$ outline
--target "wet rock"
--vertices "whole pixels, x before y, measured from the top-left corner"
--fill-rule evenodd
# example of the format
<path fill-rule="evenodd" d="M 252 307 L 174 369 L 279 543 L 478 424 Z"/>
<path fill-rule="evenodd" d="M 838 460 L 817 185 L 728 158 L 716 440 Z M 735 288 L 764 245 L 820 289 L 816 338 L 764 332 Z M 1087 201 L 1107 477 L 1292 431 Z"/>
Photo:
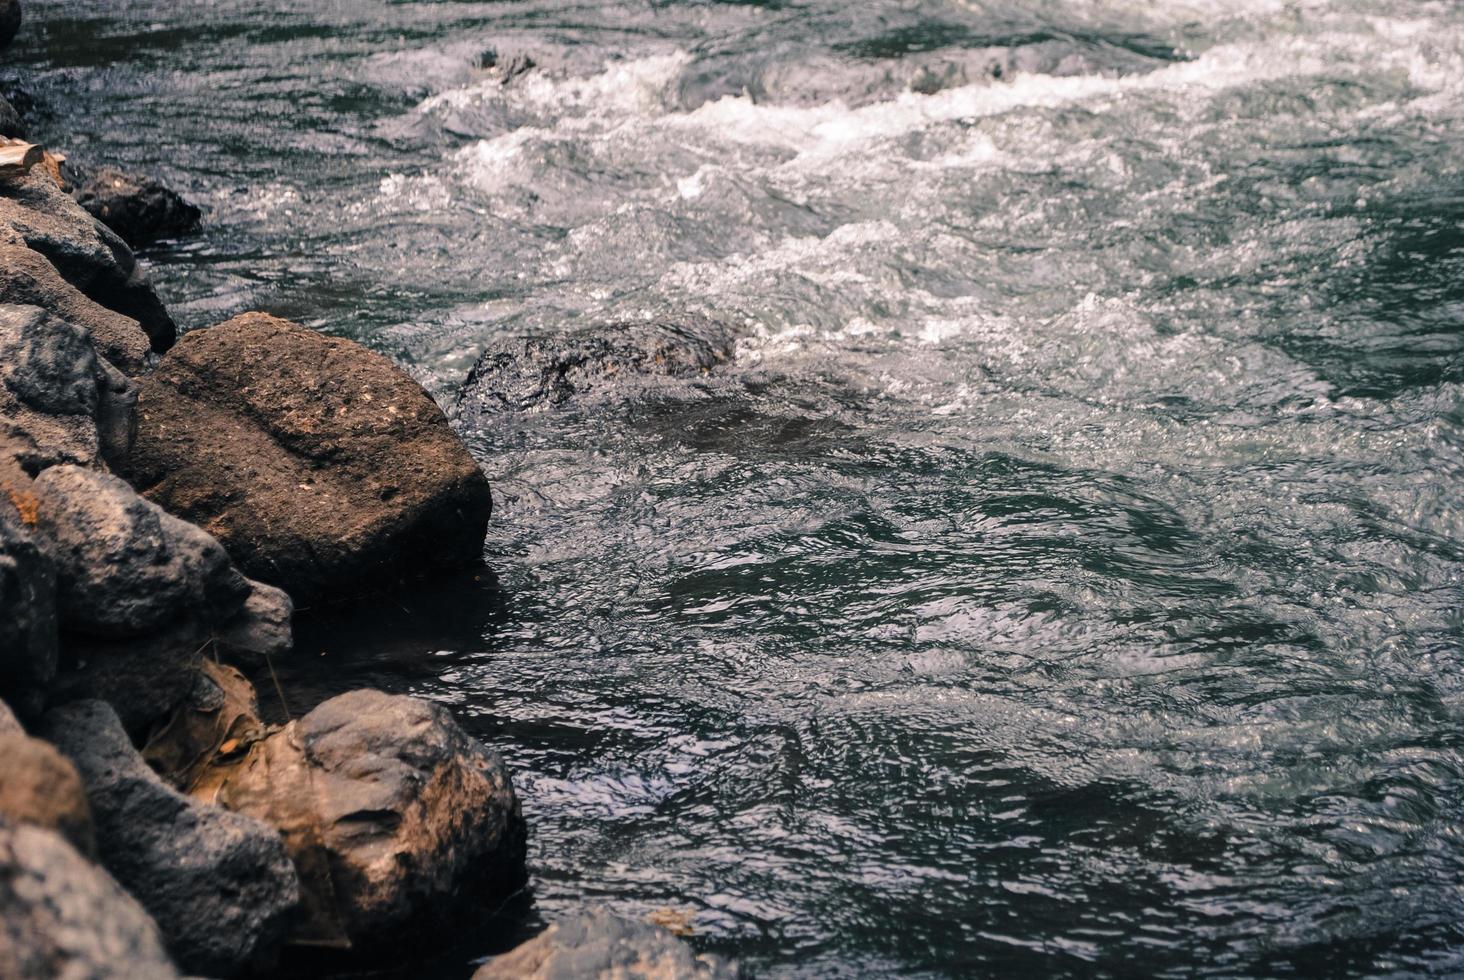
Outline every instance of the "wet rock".
<path fill-rule="evenodd" d="M 73 197 L 85 210 L 112 230 L 133 248 L 161 239 L 194 234 L 200 229 L 201 211 L 175 192 L 154 179 L 130 175 L 111 167 L 102 167 L 92 171 L 71 168 L 67 176 L 74 188 Z"/>
<path fill-rule="evenodd" d="M 23 448 L 20 461 L 31 470 L 64 462 L 92 466 L 100 460 L 117 460 L 129 450 L 134 429 L 134 410 L 137 394 L 131 381 L 104 359 L 97 356 L 87 332 L 36 307 L 0 305 L 0 429 Z"/>
<path fill-rule="evenodd" d="M 56 613 L 56 570 L 51 555 L 35 529 L 40 507 L 30 478 L 12 456 L 16 448 L 0 434 L 0 695 L 21 714 L 33 717 L 43 704 L 46 688 L 56 676 L 58 665 L 58 623 Z"/>
<path fill-rule="evenodd" d="M 121 470 L 152 500 L 214 534 L 248 575 L 287 590 L 296 600 L 356 594 L 434 570 L 479 562 L 492 501 L 488 483 L 427 393 L 386 359 L 353 343 L 262 314 L 247 314 L 212 328 L 190 332 L 141 384 L 138 439 Z"/>
<path fill-rule="evenodd" d="M 136 320 L 149 337 L 153 351 L 164 352 L 176 339 L 176 327 L 129 248 L 115 233 L 98 222 L 65 193 L 42 168 L 35 168 L 27 176 L 0 181 L 0 245 L 24 245 L 43 255 L 67 282 L 98 304 Z"/>
<path fill-rule="evenodd" d="M 601 325 L 557 336 L 503 341 L 483 351 L 459 393 L 458 406 L 468 416 L 506 408 L 519 411 L 547 409 L 574 398 L 618 388 L 645 378 L 694 377 L 707 373 L 733 359 L 736 335 L 723 325 L 693 317 L 682 320 Z"/>
<path fill-rule="evenodd" d="M 79 775 L 72 763 L 46 742 L 26 736 L 23 732 L 0 732 L 0 810 L 0 820 L 12 825 L 29 824 L 58 832 L 82 854 L 89 856 L 95 853 L 91 813 Z"/>
<path fill-rule="evenodd" d="M 72 466 L 57 466 L 42 472 L 33 485 L 39 503 L 37 527 L 52 543 L 57 569 L 59 612 L 65 630 L 116 637 L 139 636 L 159 629 L 187 614 L 211 622 L 221 622 L 235 615 L 251 593 L 250 583 L 233 568 L 222 546 L 211 536 L 137 495 L 124 481 L 108 474 Z"/>
<path fill-rule="evenodd" d="M 519 804 L 501 758 L 462 731 L 445 708 L 423 700 L 358 690 L 332 699 L 253 746 L 245 759 L 212 782 L 207 791 L 219 803 L 279 827 L 301 872 L 305 913 L 295 935 L 296 941 L 369 951 L 398 940 L 404 926 L 448 923 L 471 900 L 499 900 L 523 882 L 524 836 Z"/>
<path fill-rule="evenodd" d="M 94 815 L 100 861 L 157 920 L 170 951 L 182 968 L 212 976 L 229 976 L 270 963 L 276 955 L 299 897 L 299 882 L 278 833 L 255 820 L 184 796 L 163 783 L 133 747 L 114 712 L 102 701 L 77 702 L 48 712 L 40 732 L 71 758 L 80 771 Z"/>
<path fill-rule="evenodd" d="M 23 139 L 26 135 L 25 125 L 20 115 L 11 102 L 0 94 L 0 137 Z"/>
<path fill-rule="evenodd" d="M 489 960 L 473 975 L 473 980 L 660 980 L 734 980 L 742 974 L 736 965 L 709 955 L 697 956 L 691 947 L 664 928 L 598 911 L 560 920 L 538 936 L 507 953 Z"/>
<path fill-rule="evenodd" d="M 96 303 L 70 283 L 40 254 L 20 245 L 0 245 L 0 303 L 41 307 L 62 320 L 89 331 L 96 352 L 125 374 L 135 376 L 146 369 L 151 343 L 137 321 Z"/>
<path fill-rule="evenodd" d="M 20 0 L 0 0 L 0 49 L 7 47 L 12 41 L 18 32 L 22 22 L 22 10 Z"/>
<path fill-rule="evenodd" d="M 10 980 L 127 980 L 133 978 L 164 980 L 177 977 L 152 918 L 107 873 L 80 855 L 58 834 L 32 825 L 8 826 L 0 822 L 0 975 Z"/>

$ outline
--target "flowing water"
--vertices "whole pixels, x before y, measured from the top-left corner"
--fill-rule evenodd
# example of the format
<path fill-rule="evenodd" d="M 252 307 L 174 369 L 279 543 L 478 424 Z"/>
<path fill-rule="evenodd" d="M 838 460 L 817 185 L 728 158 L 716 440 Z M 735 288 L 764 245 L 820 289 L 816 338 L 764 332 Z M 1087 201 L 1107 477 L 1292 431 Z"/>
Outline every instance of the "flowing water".
<path fill-rule="evenodd" d="M 446 405 L 485 342 L 617 320 L 704 314 L 744 331 L 734 365 L 703 378 L 640 385 L 464 432 L 496 485 L 487 574 L 303 624 L 301 658 L 280 672 L 296 711 L 328 692 L 368 683 L 439 699 L 509 759 L 531 826 L 531 923 L 595 902 L 635 916 L 668 906 L 689 916 L 698 947 L 737 955 L 763 976 L 1402 976 L 1464 973 L 1464 589 L 1464 6 L 1385 0 L 908 0 L 499 2 L 30 0 L 27 36 L 9 55 L 36 102 L 37 128 L 73 153 L 161 173 L 207 209 L 207 233 L 151 252 L 161 290 L 187 327 L 261 307 L 361 341 L 402 363 Z"/>

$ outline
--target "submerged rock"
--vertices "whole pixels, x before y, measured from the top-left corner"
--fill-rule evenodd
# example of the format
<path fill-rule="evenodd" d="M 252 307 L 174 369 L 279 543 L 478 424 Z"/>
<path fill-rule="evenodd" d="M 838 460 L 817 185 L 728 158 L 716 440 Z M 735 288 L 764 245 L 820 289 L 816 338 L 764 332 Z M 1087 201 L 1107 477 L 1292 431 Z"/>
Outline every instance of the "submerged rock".
<path fill-rule="evenodd" d="M 458 406 L 468 416 L 498 410 L 543 410 L 575 398 L 630 384 L 647 377 L 693 377 L 710 372 L 733 359 L 736 336 L 728 327 L 709 321 L 689 317 L 683 320 L 601 325 L 557 336 L 510 340 L 492 345 L 481 354 L 459 393 Z"/>
<path fill-rule="evenodd" d="M 91 466 L 102 460 L 117 460 L 129 449 L 133 433 L 136 390 L 132 382 L 96 353 L 87 332 L 36 307 L 0 305 L 0 420 L 4 432 L 22 447 L 21 462 L 30 470 L 65 462 Z"/>
<path fill-rule="evenodd" d="M 272 962 L 299 899 L 299 882 L 279 834 L 258 821 L 187 797 L 164 784 L 133 747 L 112 708 L 97 700 L 66 705 L 47 714 L 40 732 L 73 760 L 82 776 L 95 819 L 98 849 L 102 863 L 156 919 L 172 954 L 184 969 L 214 976 L 230 976 Z"/>
<path fill-rule="evenodd" d="M 67 282 L 98 304 L 136 320 L 149 337 L 153 351 L 164 352 L 177 339 L 175 325 L 128 246 L 113 232 L 98 222 L 65 193 L 43 168 L 35 168 L 27 176 L 0 181 L 0 245 L 24 245 L 43 255 Z"/>
<path fill-rule="evenodd" d="M 205 777 L 199 791 L 227 807 L 265 821 L 280 829 L 301 873 L 305 911 L 295 941 L 367 951 L 400 942 L 401 928 L 450 921 L 464 901 L 500 899 L 520 887 L 524 877 L 524 831 L 518 801 L 501 758 L 462 731 L 445 708 L 427 701 L 363 690 L 335 697 L 251 747 L 246 759 Z"/>
<path fill-rule="evenodd" d="M 214 534 L 248 575 L 285 589 L 297 599 L 356 594 L 442 568 L 479 562 L 492 503 L 488 482 L 427 393 L 386 359 L 344 339 L 333 338 L 271 316 L 255 313 L 188 334 L 141 385 L 138 438 L 121 471 L 152 500 Z"/>
<path fill-rule="evenodd" d="M 709 955 L 698 956 L 689 946 L 665 928 L 597 911 L 557 921 L 540 935 L 505 954 L 490 959 L 473 975 L 473 980 L 659 980 L 735 980 L 742 975 L 737 965 Z"/>
<path fill-rule="evenodd" d="M 104 871 L 80 855 L 59 835 L 42 827 L 0 824 L 0 976 L 12 980 L 132 980 L 169 980 L 178 976 L 166 953 L 156 924 L 142 907 Z"/>
<path fill-rule="evenodd" d="M 52 746 L 44 741 L 26 736 L 23 732 L 0 731 L 0 819 L 12 825 L 29 824 L 58 832 L 82 854 L 90 856 L 96 853 L 91 813 L 81 780 L 73 764 Z"/>
<path fill-rule="evenodd" d="M 115 232 L 133 248 L 164 238 L 193 234 L 199 230 L 202 215 L 199 209 L 185 200 L 177 193 L 154 179 L 130 175 L 111 167 L 102 167 L 90 172 L 69 167 L 74 197 L 85 210 Z"/>

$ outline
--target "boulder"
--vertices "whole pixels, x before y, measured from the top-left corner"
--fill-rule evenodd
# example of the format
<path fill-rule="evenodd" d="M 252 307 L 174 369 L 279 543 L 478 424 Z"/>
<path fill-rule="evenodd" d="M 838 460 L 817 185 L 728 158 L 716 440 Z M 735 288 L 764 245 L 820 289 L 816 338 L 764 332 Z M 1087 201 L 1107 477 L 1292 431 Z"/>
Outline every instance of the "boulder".
<path fill-rule="evenodd" d="M 468 419 L 483 413 L 549 409 L 576 397 L 612 393 L 650 378 L 693 377 L 705 374 L 733 359 L 736 335 L 721 324 L 695 318 L 678 320 L 600 325 L 557 336 L 511 339 L 494 343 L 481 354 L 458 396 L 458 407 Z"/>
<path fill-rule="evenodd" d="M 734 980 L 742 975 L 737 965 L 709 955 L 698 956 L 689 945 L 663 927 L 597 911 L 557 921 L 540 935 L 505 954 L 489 959 L 473 976 L 473 980 Z"/>
<path fill-rule="evenodd" d="M 135 376 L 146 370 L 151 343 L 136 320 L 97 304 L 65 279 L 45 257 L 21 244 L 0 245 L 0 303 L 42 307 L 63 320 L 88 331 L 97 353 L 128 376 Z"/>
<path fill-rule="evenodd" d="M 31 470 L 61 463 L 74 463 L 87 466 L 121 457 L 129 449 L 134 429 L 135 388 L 130 380 L 95 352 L 87 332 L 36 307 L 0 305 L 0 427 L 13 441 L 23 446 L 22 463 Z"/>
<path fill-rule="evenodd" d="M 127 243 L 134 248 L 161 239 L 197 233 L 200 227 L 201 211 L 155 179 L 130 175 L 111 167 L 103 167 L 92 171 L 82 171 L 72 167 L 68 177 L 74 188 L 73 196 L 86 211 L 118 234 Z"/>
<path fill-rule="evenodd" d="M 95 818 L 98 851 L 103 864 L 158 922 L 170 951 L 183 969 L 211 976 L 231 976 L 272 963 L 299 899 L 299 881 L 279 834 L 254 819 L 188 798 L 163 783 L 133 747 L 111 707 L 99 701 L 84 701 L 51 710 L 42 722 L 41 733 L 70 757 L 80 771 Z"/>
<path fill-rule="evenodd" d="M 12 980 L 134 980 L 169 980 L 178 976 L 165 951 L 158 929 L 145 910 L 102 869 L 81 856 L 60 835 L 37 826 L 0 824 L 0 976 Z"/>
<path fill-rule="evenodd" d="M 96 303 L 136 320 L 150 339 L 153 351 L 167 351 L 176 338 L 176 327 L 127 245 L 113 232 L 98 222 L 65 193 L 43 168 L 35 168 L 25 176 L 0 181 L 0 245 L 24 245 L 43 255 L 64 279 Z"/>
<path fill-rule="evenodd" d="M 59 612 L 65 630 L 114 637 L 139 636 L 162 628 L 186 615 L 212 622 L 227 620 L 241 609 L 251 591 L 250 583 L 233 568 L 223 547 L 213 537 L 137 495 L 124 481 L 111 475 L 74 466 L 58 466 L 43 471 L 33 484 L 39 505 L 37 527 L 52 543 L 57 569 Z"/>
<path fill-rule="evenodd" d="M 22 20 L 22 12 L 20 0 L 0 0 L 0 50 L 8 46 L 19 31 Z"/>
<path fill-rule="evenodd" d="M 39 505 L 31 480 L 13 456 L 18 450 L 0 434 L 0 696 L 23 715 L 34 716 L 41 708 L 47 686 L 54 680 L 58 669 L 58 624 L 56 612 L 56 574 L 54 562 L 45 542 L 36 533 Z"/>
<path fill-rule="evenodd" d="M 462 731 L 445 708 L 427 701 L 364 690 L 335 697 L 251 747 L 243 761 L 209 777 L 199 791 L 223 805 L 271 824 L 280 829 L 301 873 L 305 913 L 295 935 L 296 941 L 370 952 L 399 941 L 404 927 L 442 925 L 477 901 L 498 900 L 520 887 L 524 879 L 524 829 L 518 801 L 502 759 Z"/>
<path fill-rule="evenodd" d="M 95 852 L 91 814 L 80 778 L 74 766 L 51 745 L 21 733 L 0 733 L 0 758 L 5 762 L 0 768 L 0 819 L 12 825 L 30 824 L 58 832 L 82 854 L 90 856 Z"/>
<path fill-rule="evenodd" d="M 354 595 L 432 571 L 479 561 L 491 504 L 490 486 L 429 395 L 386 359 L 351 343 L 257 312 L 187 335 L 141 384 L 138 438 L 121 471 L 152 500 L 214 534 L 248 575 L 287 590 L 297 600 Z"/>
<path fill-rule="evenodd" d="M 251 591 L 239 613 L 218 625 L 213 634 L 220 654 L 234 662 L 254 668 L 266 664 L 270 659 L 288 654 L 294 645 L 292 627 L 293 603 L 289 595 L 282 590 L 257 582 L 250 582 Z"/>

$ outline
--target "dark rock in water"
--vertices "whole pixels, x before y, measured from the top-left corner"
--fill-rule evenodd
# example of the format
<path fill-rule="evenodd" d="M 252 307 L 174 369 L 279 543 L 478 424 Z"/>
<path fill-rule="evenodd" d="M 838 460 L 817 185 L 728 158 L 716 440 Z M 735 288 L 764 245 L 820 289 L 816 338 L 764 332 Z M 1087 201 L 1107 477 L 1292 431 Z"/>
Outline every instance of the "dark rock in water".
<path fill-rule="evenodd" d="M 73 187 L 73 196 L 85 210 L 115 232 L 133 248 L 164 238 L 194 234 L 200 229 L 201 211 L 155 179 L 126 174 L 114 168 L 104 167 L 88 172 L 69 166 L 68 178 Z"/>
<path fill-rule="evenodd" d="M 528 54 L 521 52 L 514 53 L 508 52 L 501 53 L 496 50 L 490 49 L 482 53 L 478 60 L 479 69 L 499 79 L 501 85 L 508 85 L 518 77 L 534 69 L 537 65 L 536 61 Z"/>
<path fill-rule="evenodd" d="M 58 625 L 56 613 L 56 574 L 53 559 L 36 529 L 39 507 L 31 479 L 12 457 L 4 437 L 0 435 L 0 695 L 21 714 L 33 717 L 43 705 L 45 690 L 55 677 L 58 667 Z"/>
<path fill-rule="evenodd" d="M 124 481 L 108 474 L 72 466 L 58 466 L 45 471 L 35 480 L 39 530 L 53 543 L 58 575 L 59 612 L 65 630 L 116 637 L 138 636 L 165 627 L 187 613 L 214 623 L 228 619 L 242 607 L 251 590 L 249 582 L 231 566 L 227 553 L 215 538 L 137 495 Z"/>
<path fill-rule="evenodd" d="M 87 332 L 36 307 L 0 306 L 0 427 L 22 450 L 22 463 L 31 470 L 64 462 L 92 466 L 100 459 L 117 460 L 131 447 L 136 390 L 131 381 L 105 360 L 97 356 Z"/>
<path fill-rule="evenodd" d="M 23 139 L 26 135 L 26 128 L 20 115 L 8 99 L 0 94 L 0 136 L 15 139 Z"/>
<path fill-rule="evenodd" d="M 216 327 L 190 332 L 141 384 L 138 439 L 120 470 L 154 502 L 214 533 L 248 575 L 288 590 L 296 600 L 357 594 L 443 568 L 479 562 L 492 500 L 488 482 L 427 393 L 386 359 L 353 343 L 262 314 L 247 314 Z"/>
<path fill-rule="evenodd" d="M 56 833 L 34 826 L 0 824 L 0 976 L 10 980 L 54 980 L 61 977 L 82 980 L 125 980 L 132 978 L 170 980 L 178 976 L 165 951 L 158 928 L 146 911 L 103 870 L 84 858 Z"/>
<path fill-rule="evenodd" d="M 709 955 L 697 956 L 690 946 L 662 927 L 597 911 L 558 921 L 544 932 L 506 954 L 490 959 L 473 975 L 473 980 L 672 980 L 735 980 L 742 975 L 737 965 Z"/>
<path fill-rule="evenodd" d="M 252 747 L 246 759 L 223 775 L 215 797 L 221 804 L 279 827 L 300 869 L 306 913 L 295 934 L 296 941 L 345 947 L 361 952 L 386 949 L 401 941 L 402 927 L 450 923 L 465 899 L 498 900 L 517 889 L 524 880 L 524 829 L 518 801 L 502 759 L 463 731 L 445 708 L 430 702 L 373 691 L 357 691 L 334 698 Z"/>
<path fill-rule="evenodd" d="M 81 774 L 95 818 L 98 849 L 102 863 L 157 920 L 169 949 L 182 968 L 212 976 L 231 976 L 273 961 L 299 899 L 299 882 L 279 834 L 251 818 L 196 801 L 171 789 L 149 768 L 131 744 L 115 713 L 103 702 L 87 700 L 49 711 L 40 732 L 73 760 Z"/>
<path fill-rule="evenodd" d="M 0 800 L 0 820 L 12 825 L 29 824 L 58 832 L 82 854 L 90 856 L 96 853 L 91 813 L 80 778 L 73 764 L 48 743 L 19 733 L 0 733 Z"/>
<path fill-rule="evenodd" d="M 689 318 L 685 320 L 611 324 L 576 331 L 558 336 L 503 341 L 486 349 L 473 367 L 458 397 L 459 408 L 468 415 L 505 408 L 516 410 L 547 409 L 576 397 L 628 384 L 646 376 L 681 377 L 702 375 L 733 359 L 736 336 L 729 328 L 713 322 Z"/>
<path fill-rule="evenodd" d="M 165 352 L 177 338 L 175 325 L 128 246 L 116 234 L 95 220 L 62 190 L 42 168 L 36 168 L 24 177 L 0 181 L 0 245 L 24 245 L 42 254 L 66 280 L 98 304 L 135 319 L 150 338 L 153 351 Z"/>
<path fill-rule="evenodd" d="M 213 635 L 221 653 L 231 660 L 252 667 L 261 665 L 270 658 L 286 655 L 293 647 L 293 603 L 289 595 L 282 590 L 257 582 L 251 582 L 252 590 L 240 613 L 216 626 Z"/>
<path fill-rule="evenodd" d="M 40 254 L 24 246 L 0 244 L 0 303 L 42 307 L 63 320 L 89 331 L 96 352 L 128 376 L 135 376 L 145 370 L 151 345 L 149 339 L 136 320 L 98 304 L 72 285 Z"/>
<path fill-rule="evenodd" d="M 10 44 L 18 32 L 22 22 L 22 9 L 20 0 L 0 0 L 0 50 Z"/>

